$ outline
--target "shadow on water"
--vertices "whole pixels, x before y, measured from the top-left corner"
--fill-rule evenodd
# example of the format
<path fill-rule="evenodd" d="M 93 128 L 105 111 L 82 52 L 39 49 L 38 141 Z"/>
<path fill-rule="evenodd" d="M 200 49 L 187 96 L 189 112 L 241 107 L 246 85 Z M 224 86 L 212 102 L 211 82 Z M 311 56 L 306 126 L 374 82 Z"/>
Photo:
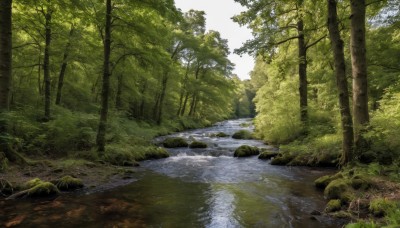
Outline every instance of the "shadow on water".
<path fill-rule="evenodd" d="M 75 194 L 63 195 L 55 199 L 43 200 L 0 201 L 0 221 L 4 226 L 19 225 L 19 227 L 178 227 L 317 227 L 339 227 L 326 220 L 319 221 L 310 219 L 312 210 L 323 210 L 325 202 L 321 194 L 313 186 L 314 179 L 331 171 L 305 168 L 271 166 L 269 162 L 260 160 L 255 157 L 240 159 L 232 157 L 234 149 L 242 144 L 270 148 L 258 140 L 237 140 L 230 138 L 216 138 L 210 137 L 213 133 L 224 132 L 231 135 L 236 131 L 242 129 L 252 130 L 252 126 L 242 125 L 250 120 L 245 119 L 224 122 L 210 128 L 184 132 L 175 135 L 191 140 L 198 140 L 209 144 L 208 149 L 170 149 L 172 156 L 167 159 L 142 162 L 142 166 L 148 170 L 135 174 L 136 181 L 126 186 L 102 192 L 90 194 Z M 162 141 L 163 137 L 155 140 Z"/>

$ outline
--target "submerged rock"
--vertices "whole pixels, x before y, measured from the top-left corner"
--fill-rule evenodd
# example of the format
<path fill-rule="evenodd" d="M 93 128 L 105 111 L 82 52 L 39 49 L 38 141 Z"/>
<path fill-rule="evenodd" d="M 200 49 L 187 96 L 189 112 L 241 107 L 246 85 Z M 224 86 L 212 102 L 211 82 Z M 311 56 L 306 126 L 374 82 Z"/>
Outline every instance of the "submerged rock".
<path fill-rule="evenodd" d="M 232 136 L 232 138 L 237 139 L 253 139 L 253 136 L 251 132 L 246 130 L 241 130 L 237 132 L 235 132 Z"/>
<path fill-rule="evenodd" d="M 259 148 L 255 147 L 252 147 L 247 145 L 243 145 L 241 146 L 235 150 L 234 155 L 234 157 L 246 157 L 256 155 L 258 155 L 260 152 Z"/>
<path fill-rule="evenodd" d="M 191 148 L 207 148 L 207 144 L 203 142 L 198 141 L 194 141 L 188 146 Z"/>
<path fill-rule="evenodd" d="M 164 147 L 169 148 L 186 147 L 188 147 L 188 144 L 185 139 L 177 137 L 173 137 L 175 138 L 168 138 L 164 140 L 163 145 Z"/>

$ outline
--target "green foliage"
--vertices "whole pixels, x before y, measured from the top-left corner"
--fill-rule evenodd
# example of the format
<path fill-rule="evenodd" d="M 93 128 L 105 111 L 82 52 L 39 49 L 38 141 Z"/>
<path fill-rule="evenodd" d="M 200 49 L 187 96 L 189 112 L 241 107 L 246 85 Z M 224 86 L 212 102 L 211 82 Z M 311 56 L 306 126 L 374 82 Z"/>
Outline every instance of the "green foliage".
<path fill-rule="evenodd" d="M 0 152 L 0 172 L 1 172 L 5 171 L 8 167 L 8 160 L 3 152 Z"/>
<path fill-rule="evenodd" d="M 246 140 L 253 139 L 253 136 L 251 132 L 246 130 L 239 130 L 241 131 L 235 132 L 232 136 L 232 138 L 237 139 L 244 139 Z"/>
<path fill-rule="evenodd" d="M 188 147 L 189 144 L 186 141 L 186 140 L 182 138 L 177 137 L 175 138 L 168 138 L 163 141 L 163 146 L 167 148 L 186 147 Z"/>
<path fill-rule="evenodd" d="M 256 155 L 258 155 L 260 152 L 259 148 L 255 147 L 252 147 L 247 145 L 243 145 L 241 146 L 235 150 L 234 155 L 234 157 L 246 157 Z"/>
<path fill-rule="evenodd" d="M 377 199 L 373 199 L 370 203 L 369 209 L 375 216 L 380 217 L 385 215 L 390 211 L 392 211 L 397 208 L 395 207 L 397 206 L 395 203 L 384 198 L 375 198 Z"/>

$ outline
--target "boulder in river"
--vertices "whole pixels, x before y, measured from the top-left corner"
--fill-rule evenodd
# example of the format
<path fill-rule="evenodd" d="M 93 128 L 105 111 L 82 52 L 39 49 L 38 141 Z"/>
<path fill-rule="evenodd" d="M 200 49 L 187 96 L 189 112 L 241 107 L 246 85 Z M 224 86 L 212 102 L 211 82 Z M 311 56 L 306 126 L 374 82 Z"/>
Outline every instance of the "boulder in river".
<path fill-rule="evenodd" d="M 207 148 L 207 144 L 203 142 L 198 141 L 194 141 L 188 146 L 191 148 Z"/>
<path fill-rule="evenodd" d="M 267 160 L 277 156 L 279 152 L 277 151 L 263 151 L 258 157 L 259 159 L 263 159 Z"/>
<path fill-rule="evenodd" d="M 223 132 L 219 132 L 217 133 L 211 134 L 211 137 L 228 137 L 229 135 Z"/>
<path fill-rule="evenodd" d="M 244 139 L 248 140 L 249 139 L 253 139 L 253 136 L 251 132 L 246 130 L 242 130 L 235 132 L 232 136 L 232 138 L 237 139 Z"/>
<path fill-rule="evenodd" d="M 163 146 L 167 148 L 171 148 L 184 147 L 188 147 L 188 144 L 185 139 L 179 137 L 175 137 L 173 138 L 168 138 L 163 141 Z"/>
<path fill-rule="evenodd" d="M 241 146 L 235 150 L 234 155 L 234 157 L 246 157 L 256 155 L 258 155 L 260 152 L 259 148 L 255 147 L 252 147 L 247 145 L 243 145 Z"/>

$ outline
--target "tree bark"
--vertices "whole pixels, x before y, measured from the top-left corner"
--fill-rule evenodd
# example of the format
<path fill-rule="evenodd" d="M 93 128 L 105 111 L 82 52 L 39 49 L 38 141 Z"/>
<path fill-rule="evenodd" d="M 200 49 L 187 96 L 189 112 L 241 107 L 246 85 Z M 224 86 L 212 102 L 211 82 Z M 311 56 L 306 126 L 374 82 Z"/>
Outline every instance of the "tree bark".
<path fill-rule="evenodd" d="M 184 115 L 186 111 L 187 104 L 189 97 L 189 92 L 186 92 L 185 98 L 183 104 L 180 114 L 180 116 L 184 116 Z"/>
<path fill-rule="evenodd" d="M 157 124 L 160 125 L 162 121 L 163 107 L 165 97 L 166 93 L 167 86 L 168 80 L 168 72 L 169 71 L 165 72 L 165 73 L 163 77 L 162 84 L 162 90 L 160 96 L 159 105 L 157 115 Z"/>
<path fill-rule="evenodd" d="M 12 0 L 1 0 L 0 3 L 0 112 L 7 111 L 9 108 L 9 103 L 11 87 L 12 67 Z"/>
<path fill-rule="evenodd" d="M 52 11 L 48 5 L 47 11 L 45 15 L 45 43 L 44 56 L 43 69 L 44 73 L 45 89 L 45 98 L 44 115 L 44 119 L 45 121 L 49 121 L 51 116 L 50 108 L 51 102 L 51 88 L 50 67 L 50 48 L 52 36 L 51 19 L 52 21 Z M 49 6 L 50 4 L 50 0 L 48 0 Z"/>
<path fill-rule="evenodd" d="M 62 89 L 64 84 L 64 80 L 65 74 L 68 64 L 68 60 L 70 49 L 71 43 L 71 39 L 73 35 L 74 31 L 74 28 L 72 24 L 71 27 L 69 34 L 69 39 L 66 45 L 63 57 L 63 61 L 61 66 L 61 70 L 60 70 L 58 82 L 56 99 L 55 104 L 60 106 L 62 94 Z"/>
<path fill-rule="evenodd" d="M 362 135 L 365 128 L 369 123 L 368 100 L 367 66 L 366 57 L 365 23 L 366 11 L 366 7 L 365 0 L 351 0 L 351 46 L 351 51 L 353 86 L 353 104 L 354 126 L 354 134 L 355 152 L 358 154 L 368 149 L 368 144 Z"/>
<path fill-rule="evenodd" d="M 299 68 L 299 82 L 300 104 L 300 118 L 303 123 L 307 124 L 308 118 L 308 99 L 307 88 L 308 84 L 307 79 L 307 59 L 306 55 L 307 49 L 305 42 L 304 31 L 304 27 L 303 20 L 299 20 L 297 24 L 298 36 L 298 46 Z"/>
<path fill-rule="evenodd" d="M 328 28 L 333 52 L 334 56 L 335 68 L 335 73 L 338 91 L 339 99 L 339 104 L 341 117 L 342 133 L 342 148 L 341 165 L 344 165 L 353 160 L 353 126 L 349 100 L 348 84 L 346 76 L 345 62 L 344 49 L 344 43 L 341 38 L 340 33 L 337 12 L 337 5 L 336 0 L 328 0 Z"/>
<path fill-rule="evenodd" d="M 118 82 L 117 83 L 117 88 L 116 99 L 115 103 L 117 110 L 122 110 L 122 95 L 123 79 L 123 74 L 120 74 L 117 78 Z"/>
<path fill-rule="evenodd" d="M 100 118 L 97 136 L 96 140 L 99 153 L 103 153 L 105 150 L 105 146 L 106 142 L 105 142 L 107 122 L 109 101 L 110 77 L 111 76 L 110 69 L 111 42 L 111 27 L 112 7 L 111 0 L 106 0 L 106 17 L 105 26 L 104 47 L 104 51 L 103 74 L 102 86 L 101 101 L 101 105 Z"/>

